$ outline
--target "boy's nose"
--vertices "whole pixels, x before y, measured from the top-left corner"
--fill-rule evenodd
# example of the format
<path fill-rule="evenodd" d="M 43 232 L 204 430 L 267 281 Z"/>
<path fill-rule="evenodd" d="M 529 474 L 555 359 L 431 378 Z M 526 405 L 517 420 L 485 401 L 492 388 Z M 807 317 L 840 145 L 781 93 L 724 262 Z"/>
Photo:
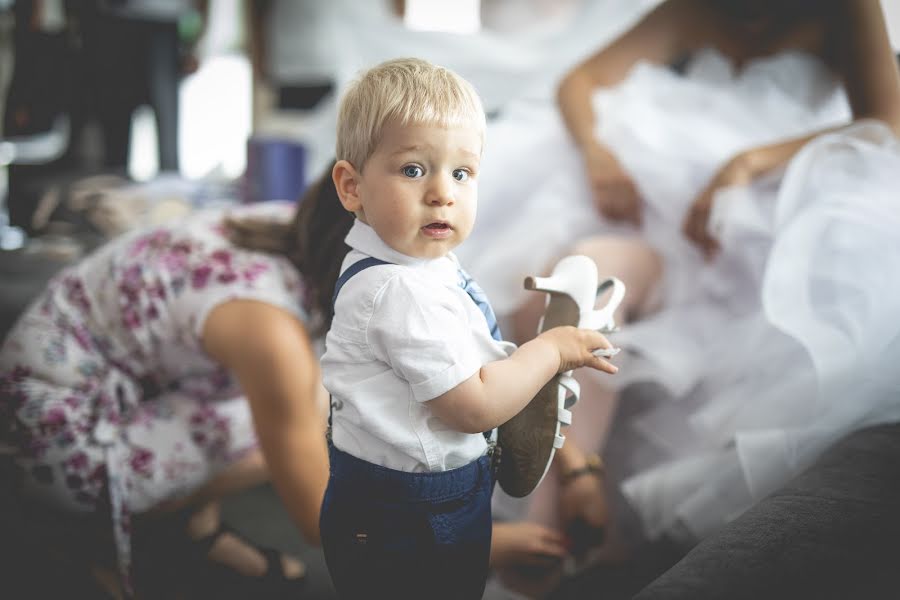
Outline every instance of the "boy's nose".
<path fill-rule="evenodd" d="M 441 206 L 453 203 L 453 197 L 452 186 L 446 177 L 436 177 L 429 188 L 428 194 L 426 198 L 429 205 Z"/>

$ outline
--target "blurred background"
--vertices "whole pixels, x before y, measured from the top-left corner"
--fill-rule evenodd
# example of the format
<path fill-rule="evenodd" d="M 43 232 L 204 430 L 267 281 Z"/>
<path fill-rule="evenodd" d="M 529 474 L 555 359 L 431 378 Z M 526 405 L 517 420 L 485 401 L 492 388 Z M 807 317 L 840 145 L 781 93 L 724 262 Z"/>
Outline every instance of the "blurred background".
<path fill-rule="evenodd" d="M 51 275 L 107 240 L 134 227 L 177 219 L 201 208 L 274 200 L 295 201 L 333 157 L 337 101 L 345 85 L 363 68 L 392 57 L 417 56 L 451 68 L 473 83 L 483 98 L 490 120 L 530 103 L 542 105 L 552 102 L 557 81 L 568 69 L 635 23 L 659 0 L 0 0 L 0 338 Z M 331 597 L 320 555 L 299 543 L 269 488 L 250 492 L 225 506 L 231 521 L 242 523 L 256 535 L 301 555 L 323 586 L 321 597 Z M 882 0 L 893 48 L 900 51 L 900 0 Z M 254 516 L 279 512 L 279 519 L 258 522 Z"/>
<path fill-rule="evenodd" d="M 344 85 L 362 68 L 390 57 L 416 55 L 450 67 L 474 83 L 493 117 L 514 101 L 549 101 L 560 74 L 654 7 L 659 0 L 393 0 L 335 1 L 149 0 L 1 0 L 0 5 L 0 112 L 3 116 L 0 193 L 4 196 L 2 248 L 12 250 L 24 246 L 29 235 L 64 233 L 78 211 L 105 235 L 133 225 L 136 220 L 166 219 L 208 201 L 294 200 L 329 160 L 333 151 L 336 102 Z M 900 2 L 883 2 L 895 47 L 900 39 Z M 83 198 L 113 189 L 141 200 L 86 203 Z M 55 252 L 78 253 L 78 246 L 58 240 Z"/>
<path fill-rule="evenodd" d="M 6 332 L 13 320 L 51 274 L 109 238 L 137 226 L 164 222 L 213 205 L 279 200 L 294 201 L 332 158 L 337 101 L 344 86 L 363 68 L 392 57 L 416 55 L 456 70 L 476 86 L 492 119 L 516 103 L 551 103 L 557 79 L 577 62 L 635 22 L 659 0 L 256 0 L 0 0 L 0 277 L 4 282 L 0 300 L 0 335 Z"/>
<path fill-rule="evenodd" d="M 346 2 L 209 0 L 205 1 L 44 0 L 12 1 L 0 2 L 0 103 L 5 141 L 32 144 L 30 157 L 24 147 L 9 162 L 8 206 L 12 225 L 37 234 L 52 222 L 61 199 L 47 198 L 48 188 L 62 196 L 75 180 L 89 176 L 116 176 L 132 182 L 158 182 L 143 192 L 191 201 L 218 195 L 242 201 L 296 198 L 309 178 L 329 160 L 332 152 L 336 100 L 344 84 L 363 67 L 394 56 L 418 55 L 455 69 L 476 85 L 492 115 L 515 97 L 551 95 L 554 80 L 581 57 L 657 3 L 652 0 L 564 0 L 469 0 L 453 2 L 430 0 Z M 3 246 L 10 250 L 25 239 L 7 232 Z M 94 179 L 93 187 L 125 182 Z"/>

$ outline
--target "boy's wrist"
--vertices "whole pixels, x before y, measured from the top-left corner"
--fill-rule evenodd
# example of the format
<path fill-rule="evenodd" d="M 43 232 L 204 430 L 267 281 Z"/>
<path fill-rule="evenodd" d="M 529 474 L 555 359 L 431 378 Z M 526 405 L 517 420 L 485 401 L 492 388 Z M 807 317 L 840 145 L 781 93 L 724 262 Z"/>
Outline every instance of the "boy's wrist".
<path fill-rule="evenodd" d="M 544 373 L 548 379 L 558 373 L 562 363 L 562 357 L 556 344 L 550 340 L 543 334 L 541 334 L 531 340 L 520 346 L 519 351 L 524 350 L 527 355 L 533 355 L 534 366 L 541 370 L 545 365 L 548 366 L 546 373 Z"/>

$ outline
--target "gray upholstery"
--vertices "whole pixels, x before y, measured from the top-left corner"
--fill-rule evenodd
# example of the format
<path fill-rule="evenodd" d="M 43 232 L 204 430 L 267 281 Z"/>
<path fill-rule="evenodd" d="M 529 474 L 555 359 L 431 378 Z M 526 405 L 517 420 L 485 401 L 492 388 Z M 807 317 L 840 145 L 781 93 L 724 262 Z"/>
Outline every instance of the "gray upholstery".
<path fill-rule="evenodd" d="M 674 566 L 636 595 L 635 600 L 769 599 L 778 598 L 851 599 L 900 598 L 900 423 L 861 430 L 847 437 L 824 454 L 815 465 L 778 491 L 760 502 L 722 531 L 699 544 Z"/>

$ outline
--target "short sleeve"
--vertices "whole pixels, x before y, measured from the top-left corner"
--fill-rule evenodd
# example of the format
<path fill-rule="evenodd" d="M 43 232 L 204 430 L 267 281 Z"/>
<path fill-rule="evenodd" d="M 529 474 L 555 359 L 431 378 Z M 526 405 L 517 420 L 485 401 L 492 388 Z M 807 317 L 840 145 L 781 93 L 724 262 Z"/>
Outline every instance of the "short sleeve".
<path fill-rule="evenodd" d="M 389 365 L 397 375 L 409 384 L 414 398 L 420 402 L 431 400 L 455 387 L 475 374 L 481 367 L 479 356 L 464 309 L 455 295 L 443 286 L 434 285 L 416 278 L 397 275 L 388 280 L 376 296 L 371 317 L 366 327 L 366 339 L 375 357 Z"/>
<path fill-rule="evenodd" d="M 225 302 L 233 300 L 257 300 L 286 310 L 304 322 L 308 322 L 308 314 L 303 305 L 304 291 L 300 276 L 289 262 L 278 257 L 236 248 L 220 249 L 207 256 L 203 262 L 193 265 L 190 275 L 184 283 L 185 290 L 178 297 L 172 308 L 175 319 L 182 331 L 188 331 L 199 344 L 206 320 L 214 308 Z"/>

